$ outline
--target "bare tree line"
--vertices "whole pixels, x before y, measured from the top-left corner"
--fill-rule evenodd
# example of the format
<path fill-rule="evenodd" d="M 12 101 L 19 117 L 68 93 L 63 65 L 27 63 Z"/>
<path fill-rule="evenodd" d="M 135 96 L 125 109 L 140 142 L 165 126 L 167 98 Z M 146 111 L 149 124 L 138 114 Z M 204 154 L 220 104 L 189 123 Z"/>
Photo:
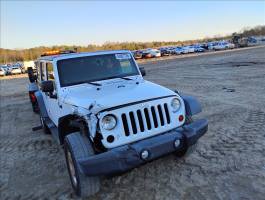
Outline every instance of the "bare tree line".
<path fill-rule="evenodd" d="M 32 48 L 20 50 L 16 50 L 6 49 L 0 48 L 0 63 L 20 62 L 21 61 L 34 60 L 40 56 L 43 52 L 51 50 L 71 50 L 75 49 L 79 52 L 85 52 L 101 50 L 110 50 L 125 49 L 132 50 L 150 48 L 154 48 L 163 46 L 176 45 L 183 45 L 196 43 L 201 42 L 207 42 L 215 40 L 231 39 L 231 35 L 222 37 L 218 36 L 210 38 L 206 38 L 198 40 L 178 41 L 164 42 L 166 41 L 143 42 L 107 42 L 102 45 L 98 45 L 76 46 L 68 46 L 64 45 L 48 47 L 43 46 Z M 240 34 L 244 37 L 252 36 L 265 35 L 265 26 L 257 26 L 253 28 L 245 28 L 236 34 Z"/>

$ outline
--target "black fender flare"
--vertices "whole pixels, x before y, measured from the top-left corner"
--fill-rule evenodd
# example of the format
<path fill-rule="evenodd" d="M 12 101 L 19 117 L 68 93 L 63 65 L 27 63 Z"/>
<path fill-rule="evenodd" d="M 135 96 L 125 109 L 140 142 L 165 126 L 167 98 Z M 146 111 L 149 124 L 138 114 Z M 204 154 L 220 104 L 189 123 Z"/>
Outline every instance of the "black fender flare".
<path fill-rule="evenodd" d="M 44 118 L 48 118 L 49 117 L 48 114 L 43 98 L 42 93 L 39 91 L 38 91 L 34 93 L 37 99 L 38 105 L 40 111 L 40 115 Z"/>
<path fill-rule="evenodd" d="M 82 128 L 83 130 L 84 126 L 84 124 L 81 123 L 86 121 L 80 116 L 73 114 L 70 114 L 63 116 L 59 118 L 58 122 L 58 126 L 59 138 L 61 144 L 65 143 L 64 142 L 64 138 L 67 134 L 78 131 L 77 129 L 81 130 Z M 86 126 L 87 126 L 87 124 L 85 125 Z"/>
<path fill-rule="evenodd" d="M 201 112 L 202 112 L 202 108 L 200 103 L 197 99 L 197 98 L 194 97 L 189 95 L 180 95 L 183 100 L 185 104 L 186 115 L 188 116 L 192 116 L 197 114 Z"/>

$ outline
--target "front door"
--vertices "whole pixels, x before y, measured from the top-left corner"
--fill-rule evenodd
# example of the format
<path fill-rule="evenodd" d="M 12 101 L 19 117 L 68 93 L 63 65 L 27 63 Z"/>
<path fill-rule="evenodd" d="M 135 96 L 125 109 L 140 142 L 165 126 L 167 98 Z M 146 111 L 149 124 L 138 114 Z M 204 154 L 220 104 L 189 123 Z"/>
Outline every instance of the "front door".
<path fill-rule="evenodd" d="M 53 64 L 50 62 L 43 62 L 43 79 L 46 80 L 53 81 L 54 85 L 54 92 L 51 94 L 47 93 L 43 93 L 43 96 L 45 104 L 48 114 L 49 117 L 57 127 L 58 125 L 58 120 L 61 114 L 61 109 L 59 105 L 56 86 L 54 79 L 54 75 Z"/>

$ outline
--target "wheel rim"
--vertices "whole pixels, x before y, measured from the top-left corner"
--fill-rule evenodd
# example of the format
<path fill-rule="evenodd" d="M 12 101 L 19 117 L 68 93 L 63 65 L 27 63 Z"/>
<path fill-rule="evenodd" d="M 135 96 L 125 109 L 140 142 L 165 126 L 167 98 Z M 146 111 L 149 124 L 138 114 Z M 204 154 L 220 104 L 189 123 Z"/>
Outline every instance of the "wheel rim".
<path fill-rule="evenodd" d="M 77 185 L 77 179 L 74 166 L 73 161 L 71 154 L 69 150 L 67 150 L 67 156 L 68 160 L 67 158 L 69 169 L 70 175 L 74 186 L 76 187 Z"/>

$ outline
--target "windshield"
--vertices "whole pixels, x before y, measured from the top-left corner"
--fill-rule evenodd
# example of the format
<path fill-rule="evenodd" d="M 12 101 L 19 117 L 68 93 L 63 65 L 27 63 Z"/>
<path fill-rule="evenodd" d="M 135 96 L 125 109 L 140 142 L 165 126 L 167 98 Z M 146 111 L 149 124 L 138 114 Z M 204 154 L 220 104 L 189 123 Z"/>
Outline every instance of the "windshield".
<path fill-rule="evenodd" d="M 134 75 L 140 75 L 135 64 L 129 53 L 120 53 L 118 54 L 111 54 L 91 56 L 82 57 L 60 60 L 57 62 L 58 70 L 60 81 L 62 87 L 67 86 L 96 81 L 122 77 Z"/>

